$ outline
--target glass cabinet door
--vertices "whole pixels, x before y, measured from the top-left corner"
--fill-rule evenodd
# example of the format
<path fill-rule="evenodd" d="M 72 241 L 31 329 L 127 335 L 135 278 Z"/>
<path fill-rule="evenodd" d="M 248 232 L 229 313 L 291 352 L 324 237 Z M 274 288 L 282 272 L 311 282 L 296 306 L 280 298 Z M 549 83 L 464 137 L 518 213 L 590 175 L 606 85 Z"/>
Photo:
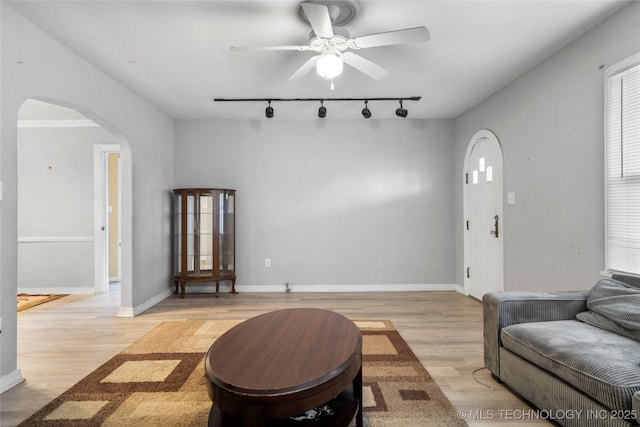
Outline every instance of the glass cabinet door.
<path fill-rule="evenodd" d="M 173 208 L 174 212 L 173 237 L 173 268 L 174 274 L 182 274 L 182 268 L 181 264 L 182 254 L 182 195 L 179 193 L 174 194 L 174 204 Z"/>
<path fill-rule="evenodd" d="M 220 192 L 219 197 L 219 270 L 221 274 L 230 274 L 234 272 L 235 268 L 235 194 L 228 192 Z"/>
<path fill-rule="evenodd" d="M 198 259 L 196 274 L 203 272 L 211 273 L 213 269 L 214 254 L 213 250 L 214 224 L 214 201 L 212 193 L 202 193 L 198 195 L 198 202 L 199 206 L 197 218 L 198 218 L 199 229 L 197 234 L 199 241 L 197 245 Z"/>
<path fill-rule="evenodd" d="M 194 259 L 195 253 L 194 244 L 196 237 L 196 217 L 195 219 L 196 208 L 195 199 L 193 194 L 186 193 L 183 197 L 186 203 L 185 218 L 182 220 L 186 221 L 186 228 L 185 234 L 186 240 L 183 241 L 183 249 L 185 249 L 186 266 L 184 266 L 184 259 L 183 261 L 184 273 L 193 272 L 194 270 Z M 185 224 L 182 224 L 183 228 Z"/>

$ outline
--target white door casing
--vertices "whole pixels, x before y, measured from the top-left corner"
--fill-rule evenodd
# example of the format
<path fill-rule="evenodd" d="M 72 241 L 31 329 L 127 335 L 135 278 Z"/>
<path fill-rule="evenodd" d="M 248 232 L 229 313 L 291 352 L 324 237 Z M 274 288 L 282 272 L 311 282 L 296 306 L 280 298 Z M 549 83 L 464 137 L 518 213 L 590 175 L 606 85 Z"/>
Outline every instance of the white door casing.
<path fill-rule="evenodd" d="M 463 178 L 464 216 L 464 285 L 466 294 L 481 300 L 486 292 L 504 290 L 503 244 L 504 240 L 503 213 L 503 158 L 502 149 L 496 136 L 490 130 L 480 130 L 473 136 L 468 146 L 465 158 Z"/>
<path fill-rule="evenodd" d="M 117 213 L 118 217 L 117 224 L 118 222 L 117 252 L 118 250 L 117 259 L 117 280 L 120 281 L 122 280 L 122 208 L 121 210 L 122 202 L 122 168 L 121 159 L 122 158 L 118 157 L 117 164 L 117 202 L 118 208 Z"/>
<path fill-rule="evenodd" d="M 108 212 L 107 208 L 108 202 L 108 170 L 107 157 L 108 153 L 120 153 L 120 146 L 117 144 L 95 144 L 94 147 L 94 290 L 96 294 L 108 293 L 109 288 L 108 267 Z"/>

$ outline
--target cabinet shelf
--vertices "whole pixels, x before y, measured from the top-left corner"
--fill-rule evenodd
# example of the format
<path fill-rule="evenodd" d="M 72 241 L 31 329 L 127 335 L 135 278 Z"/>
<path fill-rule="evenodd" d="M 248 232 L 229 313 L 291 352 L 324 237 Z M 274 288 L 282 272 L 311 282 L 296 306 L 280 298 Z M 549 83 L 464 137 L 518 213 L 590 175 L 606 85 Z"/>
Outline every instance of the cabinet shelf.
<path fill-rule="evenodd" d="M 218 296 L 220 281 L 231 281 L 231 292 L 235 294 L 236 269 L 235 262 L 235 190 L 206 188 L 173 189 L 174 230 L 173 235 L 173 279 L 176 291 L 183 298 L 185 294 L 185 287 L 187 282 L 216 282 L 216 296 Z"/>

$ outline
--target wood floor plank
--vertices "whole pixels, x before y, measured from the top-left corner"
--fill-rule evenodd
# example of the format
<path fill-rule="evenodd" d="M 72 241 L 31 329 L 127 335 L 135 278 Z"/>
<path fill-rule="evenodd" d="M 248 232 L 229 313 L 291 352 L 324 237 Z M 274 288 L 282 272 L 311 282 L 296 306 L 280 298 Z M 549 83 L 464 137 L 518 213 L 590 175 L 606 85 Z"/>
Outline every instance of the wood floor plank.
<path fill-rule="evenodd" d="M 492 425 L 509 426 L 550 425 L 542 420 L 516 419 L 518 412 L 526 413 L 532 409 L 493 379 L 483 367 L 482 342 L 482 311 L 480 302 L 455 292 L 288 293 L 242 293 L 235 295 L 223 293 L 217 298 L 210 294 L 187 294 L 186 298 L 170 297 L 135 318 L 117 318 L 120 296 L 116 285 L 109 294 L 94 296 L 71 295 L 18 313 L 18 365 L 27 381 L 0 395 L 0 426 L 7 427 L 16 425 L 163 321 L 175 319 L 245 319 L 277 309 L 300 307 L 321 308 L 333 310 L 353 319 L 390 319 L 400 333 L 455 407 L 461 411 L 470 426 L 478 427 Z"/>

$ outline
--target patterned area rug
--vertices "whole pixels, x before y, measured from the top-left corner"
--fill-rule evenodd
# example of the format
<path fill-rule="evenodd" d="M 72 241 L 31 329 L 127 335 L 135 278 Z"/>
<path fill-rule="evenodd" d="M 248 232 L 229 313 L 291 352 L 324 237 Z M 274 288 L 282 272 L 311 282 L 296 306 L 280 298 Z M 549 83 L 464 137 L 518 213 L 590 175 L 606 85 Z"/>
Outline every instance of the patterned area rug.
<path fill-rule="evenodd" d="M 19 426 L 67 426 L 71 427 L 94 426 L 206 426 L 211 405 L 205 386 L 203 361 L 205 353 L 216 338 L 241 321 L 195 320 L 164 322 L 76 384 L 25 421 Z M 407 427 L 412 426 L 466 426 L 464 422 L 458 419 L 453 407 L 390 322 L 385 320 L 355 321 L 363 333 L 363 397 L 365 426 Z"/>
<path fill-rule="evenodd" d="M 17 312 L 21 311 L 37 305 L 67 296 L 69 294 L 28 294 L 22 293 L 17 295 Z"/>

